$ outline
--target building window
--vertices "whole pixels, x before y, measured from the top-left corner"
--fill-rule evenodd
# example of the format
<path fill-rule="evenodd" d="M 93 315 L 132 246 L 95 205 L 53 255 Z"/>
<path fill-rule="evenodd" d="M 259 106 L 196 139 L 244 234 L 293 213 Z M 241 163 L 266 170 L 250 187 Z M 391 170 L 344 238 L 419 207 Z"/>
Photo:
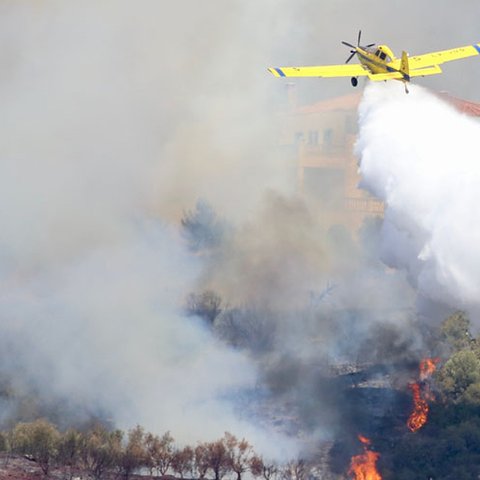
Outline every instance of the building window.
<path fill-rule="evenodd" d="M 295 145 L 299 145 L 303 140 L 303 132 L 299 131 L 295 133 L 294 137 L 294 141 Z"/>
<path fill-rule="evenodd" d="M 311 145 L 318 145 L 319 136 L 318 135 L 318 131 L 309 131 L 308 136 L 308 144 Z"/>
<path fill-rule="evenodd" d="M 333 139 L 333 130 L 330 128 L 328 128 L 324 130 L 323 135 L 323 143 L 325 147 L 329 147 L 332 145 Z"/>

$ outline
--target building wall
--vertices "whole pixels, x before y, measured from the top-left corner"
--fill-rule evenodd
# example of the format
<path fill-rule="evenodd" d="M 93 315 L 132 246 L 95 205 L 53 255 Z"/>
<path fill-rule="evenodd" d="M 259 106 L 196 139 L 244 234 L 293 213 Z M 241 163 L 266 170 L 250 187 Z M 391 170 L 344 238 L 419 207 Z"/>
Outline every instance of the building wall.
<path fill-rule="evenodd" d="M 357 160 L 353 153 L 357 130 L 357 102 L 354 97 L 349 108 L 324 108 L 322 104 L 304 109 L 297 109 L 285 116 L 282 143 L 293 147 L 296 157 L 298 189 L 313 205 L 317 206 L 320 213 L 331 224 L 342 224 L 351 230 L 356 231 L 367 217 L 383 215 L 383 203 L 357 187 L 360 181 Z"/>

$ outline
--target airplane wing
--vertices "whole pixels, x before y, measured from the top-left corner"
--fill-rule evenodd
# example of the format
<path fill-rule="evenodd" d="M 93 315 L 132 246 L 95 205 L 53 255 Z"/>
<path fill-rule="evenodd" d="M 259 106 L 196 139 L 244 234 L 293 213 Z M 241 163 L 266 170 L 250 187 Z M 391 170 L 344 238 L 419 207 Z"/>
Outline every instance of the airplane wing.
<path fill-rule="evenodd" d="M 268 69 L 271 73 L 277 77 L 349 77 L 366 76 L 370 72 L 360 64 L 342 64 L 340 65 L 316 66 L 288 67 L 273 67 Z"/>
<path fill-rule="evenodd" d="M 442 73 L 441 68 L 437 65 L 432 66 L 424 67 L 409 71 L 409 77 L 413 77 L 433 75 L 437 74 Z M 369 79 L 373 81 L 381 81 L 393 79 L 397 79 L 400 80 L 404 78 L 403 74 L 399 71 L 394 72 L 382 73 L 375 74 L 373 73 L 368 73 Z"/>
<path fill-rule="evenodd" d="M 411 69 L 414 69 L 426 67 L 434 65 L 438 65 L 446 62 L 469 57 L 480 54 L 480 43 L 456 48 L 442 51 L 434 52 L 421 55 L 408 57 L 408 62 Z"/>

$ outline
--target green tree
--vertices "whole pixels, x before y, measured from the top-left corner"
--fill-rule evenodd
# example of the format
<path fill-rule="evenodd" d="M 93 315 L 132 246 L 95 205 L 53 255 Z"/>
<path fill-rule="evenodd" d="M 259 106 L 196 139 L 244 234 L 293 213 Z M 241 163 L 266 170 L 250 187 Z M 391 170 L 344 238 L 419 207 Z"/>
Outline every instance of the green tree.
<path fill-rule="evenodd" d="M 4 458 L 4 465 L 7 466 L 10 460 L 11 448 L 10 440 L 11 436 L 8 432 L 0 432 L 0 452 L 5 453 Z"/>
<path fill-rule="evenodd" d="M 476 385 L 480 382 L 480 361 L 472 350 L 460 350 L 451 356 L 450 358 L 441 369 L 436 376 L 437 382 L 443 393 L 448 399 L 454 402 L 467 401 L 478 401 L 478 393 L 480 385 Z"/>
<path fill-rule="evenodd" d="M 100 480 L 105 473 L 110 470 L 119 465 L 122 449 L 122 445 L 123 433 L 118 430 L 111 432 L 101 425 L 96 425 L 82 436 L 81 454 L 82 462 L 85 468 L 95 480 Z"/>
<path fill-rule="evenodd" d="M 60 438 L 58 450 L 58 463 L 69 468 L 70 478 L 72 478 L 74 469 L 79 466 L 81 448 L 82 436 L 76 429 L 69 429 Z"/>
<path fill-rule="evenodd" d="M 381 461 L 386 461 L 382 469 L 382 476 L 385 480 L 434 479 L 471 479 L 478 478 L 480 471 L 480 417 L 470 415 L 467 420 L 456 423 L 458 415 L 454 415 L 450 421 L 455 422 L 438 429 L 438 425 L 429 431 L 428 425 L 421 435 L 413 434 L 407 434 L 390 446 L 391 453 L 383 449 Z M 459 405 L 451 405 L 447 407 L 442 407 L 436 412 L 437 416 L 442 409 L 457 410 Z"/>
<path fill-rule="evenodd" d="M 128 432 L 128 440 L 120 458 L 120 465 L 121 472 L 125 479 L 128 480 L 133 472 L 143 466 L 147 465 L 147 457 L 145 439 L 145 434 L 143 428 L 138 426 Z"/>
<path fill-rule="evenodd" d="M 450 346 L 454 352 L 459 351 L 466 348 L 470 348 L 474 342 L 473 338 L 470 332 L 470 321 L 466 313 L 461 311 L 457 311 L 445 319 L 441 327 L 441 331 L 443 338 Z"/>
<path fill-rule="evenodd" d="M 4 453 L 9 452 L 10 448 L 10 447 L 8 439 L 8 435 L 4 432 L 0 432 L 0 452 Z"/>
<path fill-rule="evenodd" d="M 48 475 L 51 467 L 57 459 L 60 440 L 60 434 L 54 425 L 43 419 L 41 419 L 28 423 L 20 423 L 15 426 L 12 432 L 12 448 L 14 452 L 24 454 L 31 455 L 39 465 L 45 475 Z"/>
<path fill-rule="evenodd" d="M 480 383 L 478 380 L 477 382 L 470 384 L 466 389 L 464 394 L 463 395 L 463 399 L 467 404 L 476 405 L 480 405 Z"/>

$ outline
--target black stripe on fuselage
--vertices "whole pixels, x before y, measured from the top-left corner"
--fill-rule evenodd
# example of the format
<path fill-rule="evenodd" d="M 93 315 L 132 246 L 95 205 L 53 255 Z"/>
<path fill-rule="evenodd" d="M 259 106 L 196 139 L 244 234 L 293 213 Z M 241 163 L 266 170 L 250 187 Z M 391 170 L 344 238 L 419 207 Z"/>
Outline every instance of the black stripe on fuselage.
<path fill-rule="evenodd" d="M 367 67 L 371 70 L 373 74 L 375 74 L 371 69 L 368 64 L 372 64 L 378 67 L 385 68 L 388 72 L 392 73 L 394 72 L 401 73 L 404 77 L 404 78 L 408 80 L 411 78 L 407 75 L 406 75 L 399 70 L 396 69 L 387 65 L 387 64 L 380 62 L 378 62 L 357 51 L 357 54 L 367 62 Z"/>

